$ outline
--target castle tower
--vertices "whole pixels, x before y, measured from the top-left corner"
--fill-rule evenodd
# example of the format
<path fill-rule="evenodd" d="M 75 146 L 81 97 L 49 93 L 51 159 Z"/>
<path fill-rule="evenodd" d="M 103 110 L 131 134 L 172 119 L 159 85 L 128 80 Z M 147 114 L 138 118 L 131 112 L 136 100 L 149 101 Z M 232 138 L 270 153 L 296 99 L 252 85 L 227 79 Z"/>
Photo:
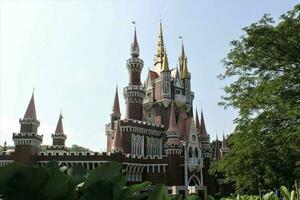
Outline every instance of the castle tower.
<path fill-rule="evenodd" d="M 161 99 L 162 104 L 166 107 L 168 107 L 171 101 L 171 73 L 169 69 L 168 59 L 166 51 L 164 53 L 162 68 L 160 73 L 161 85 Z"/>
<path fill-rule="evenodd" d="M 175 107 L 173 103 L 172 102 L 170 118 L 169 127 L 166 134 L 167 140 L 165 144 L 164 145 L 164 151 L 168 158 L 168 185 L 178 185 L 180 184 L 180 180 L 179 176 L 174 176 L 174 173 L 180 171 L 180 156 L 182 152 L 183 146 L 179 138 L 180 136 L 179 130 L 176 123 L 175 114 Z"/>
<path fill-rule="evenodd" d="M 202 172 L 203 164 L 203 160 L 200 145 L 200 143 L 198 139 L 197 127 L 196 127 L 194 119 L 192 119 L 191 127 L 190 130 L 185 150 L 185 173 L 188 173 L 185 177 L 185 185 L 193 186 L 194 185 L 199 185 L 203 186 L 203 170 Z"/>
<path fill-rule="evenodd" d="M 15 146 L 14 160 L 28 164 L 31 164 L 35 162 L 37 153 L 39 149 L 39 147 L 42 142 L 43 136 L 37 134 L 38 126 L 39 128 L 40 122 L 37 120 L 36 113 L 34 97 L 34 92 L 31 97 L 30 101 L 24 116 L 23 119 L 19 119 L 20 127 L 20 133 L 13 133 L 13 139 Z"/>
<path fill-rule="evenodd" d="M 184 62 L 188 59 L 187 58 L 185 55 L 184 45 L 182 42 L 181 55 L 179 57 L 179 67 L 181 75 L 183 71 Z"/>
<path fill-rule="evenodd" d="M 201 112 L 201 123 L 199 123 L 198 111 L 196 109 L 196 125 L 200 140 L 201 144 L 202 151 L 203 157 L 204 158 L 211 158 L 212 154 L 211 153 L 210 138 L 207 132 L 205 124 L 204 115 L 202 109 Z"/>
<path fill-rule="evenodd" d="M 221 157 L 220 144 L 217 136 L 216 139 L 215 144 L 214 157 L 214 161 L 217 161 L 221 159 Z"/>
<path fill-rule="evenodd" d="M 160 21 L 159 31 L 157 47 L 157 51 L 155 55 L 154 62 L 154 71 L 159 74 L 161 71 L 163 63 L 163 60 L 165 52 L 164 42 L 163 35 L 163 31 L 162 24 Z"/>
<path fill-rule="evenodd" d="M 229 148 L 228 148 L 226 139 L 224 133 L 223 136 L 222 145 L 220 151 L 221 149 L 221 157 L 224 157 L 225 154 L 229 152 Z"/>
<path fill-rule="evenodd" d="M 120 110 L 119 100 L 118 93 L 118 87 L 116 87 L 116 89 L 114 101 L 111 115 L 111 128 L 114 129 L 114 121 L 116 120 L 120 120 L 121 115 Z"/>
<path fill-rule="evenodd" d="M 60 147 L 62 149 L 66 148 L 65 147 L 65 141 L 67 137 L 64 133 L 63 122 L 62 123 L 63 117 L 61 113 L 59 116 L 59 117 L 55 131 L 54 135 L 53 133 L 52 136 L 52 145 L 55 146 Z"/>
<path fill-rule="evenodd" d="M 112 148 L 111 151 L 114 152 L 123 152 L 122 141 L 122 134 L 120 125 L 120 121 L 117 121 L 117 125 L 113 140 Z"/>
<path fill-rule="evenodd" d="M 140 80 L 141 74 L 142 69 L 144 64 L 143 60 L 139 58 L 139 47 L 136 34 L 136 29 L 134 32 L 134 40 L 131 46 L 131 56 L 132 57 L 127 60 L 127 67 L 129 75 L 129 85 L 124 88 L 124 96 L 126 103 L 126 118 L 129 119 L 142 120 L 143 115 L 142 108 L 143 99 L 145 96 L 144 88 L 143 87 Z"/>
<path fill-rule="evenodd" d="M 186 104 L 192 105 L 190 104 L 192 104 L 191 89 L 191 83 L 190 85 L 191 76 L 188 70 L 187 62 L 187 58 L 185 57 L 184 61 L 183 59 L 182 77 L 186 99 Z"/>

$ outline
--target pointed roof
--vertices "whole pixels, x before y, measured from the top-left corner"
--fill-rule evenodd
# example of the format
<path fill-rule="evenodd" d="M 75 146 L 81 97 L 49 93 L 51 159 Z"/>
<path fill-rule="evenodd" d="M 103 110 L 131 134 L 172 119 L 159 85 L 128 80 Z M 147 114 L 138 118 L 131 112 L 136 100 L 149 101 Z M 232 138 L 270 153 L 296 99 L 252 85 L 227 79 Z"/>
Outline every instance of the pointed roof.
<path fill-rule="evenodd" d="M 149 70 L 149 75 L 151 80 L 153 80 L 159 77 L 159 75 L 155 72 L 151 70 Z"/>
<path fill-rule="evenodd" d="M 121 114 L 120 111 L 119 99 L 118 94 L 118 88 L 116 85 L 116 89 L 114 101 L 113 105 L 112 114 L 119 115 Z"/>
<path fill-rule="evenodd" d="M 185 54 L 184 45 L 182 41 L 181 55 L 180 57 L 184 59 L 185 58 Z"/>
<path fill-rule="evenodd" d="M 208 135 L 207 132 L 204 119 L 203 111 L 201 109 L 201 117 L 200 130 L 200 134 L 204 135 Z"/>
<path fill-rule="evenodd" d="M 160 21 L 160 25 L 158 39 L 157 48 L 157 52 L 156 56 L 162 58 L 164 55 L 165 50 L 164 46 L 163 33 L 162 23 Z"/>
<path fill-rule="evenodd" d="M 186 58 L 185 54 L 184 45 L 182 41 L 181 53 L 179 57 L 179 64 L 181 74 L 183 71 L 184 61 L 185 63 Z"/>
<path fill-rule="evenodd" d="M 166 50 L 165 49 L 164 54 L 162 68 L 163 73 L 164 72 L 169 71 L 168 57 L 167 56 Z"/>
<path fill-rule="evenodd" d="M 228 147 L 227 148 L 227 144 L 224 133 L 223 136 L 222 145 L 222 149 L 227 149 Z"/>
<path fill-rule="evenodd" d="M 24 119 L 32 119 L 37 120 L 36 113 L 35 105 L 34 96 L 34 92 L 33 92 L 29 103 L 26 111 L 24 117 Z"/>
<path fill-rule="evenodd" d="M 61 113 L 60 114 L 59 119 L 56 127 L 55 134 L 58 134 L 63 135 L 64 133 L 63 125 L 62 121 L 63 117 Z"/>
<path fill-rule="evenodd" d="M 137 38 L 136 29 L 135 27 L 134 34 L 134 39 L 131 45 L 131 55 L 134 56 L 139 56 L 139 46 Z"/>
<path fill-rule="evenodd" d="M 197 132 L 200 133 L 201 129 L 200 131 L 201 128 L 199 118 L 197 108 L 196 111 L 196 124 Z"/>
<path fill-rule="evenodd" d="M 216 138 L 215 145 L 214 160 L 220 160 L 221 156 L 220 148 L 219 144 L 218 135 Z"/>
<path fill-rule="evenodd" d="M 117 121 L 117 128 L 115 132 L 113 143 L 112 148 L 113 151 L 123 151 L 122 142 L 122 134 L 120 125 L 120 121 Z"/>
<path fill-rule="evenodd" d="M 189 75 L 187 64 L 187 58 L 185 58 L 183 63 L 183 67 L 182 78 L 184 79 L 188 79 L 189 77 L 188 73 Z"/>
<path fill-rule="evenodd" d="M 167 131 L 170 132 L 179 132 L 179 130 L 176 123 L 175 112 L 175 108 L 174 103 L 172 103 L 171 108 L 170 119 L 169 123 L 169 127 Z"/>

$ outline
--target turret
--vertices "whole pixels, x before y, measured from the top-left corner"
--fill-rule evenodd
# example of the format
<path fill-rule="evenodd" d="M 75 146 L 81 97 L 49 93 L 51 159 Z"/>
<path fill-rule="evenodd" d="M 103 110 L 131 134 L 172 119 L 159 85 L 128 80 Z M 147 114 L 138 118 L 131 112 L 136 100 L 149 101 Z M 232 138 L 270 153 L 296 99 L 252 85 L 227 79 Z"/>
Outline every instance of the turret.
<path fill-rule="evenodd" d="M 114 152 L 123 152 L 122 141 L 122 134 L 120 125 L 120 121 L 117 121 L 117 125 L 115 133 L 113 138 L 113 142 L 111 151 Z"/>
<path fill-rule="evenodd" d="M 186 103 L 188 104 L 192 104 L 191 87 L 190 81 L 191 77 L 188 70 L 187 59 L 185 56 L 184 51 L 184 47 L 182 46 L 183 51 L 182 49 L 184 55 L 181 55 L 185 57 L 184 60 L 182 57 L 182 78 L 184 86 L 185 93 L 186 99 Z"/>
<path fill-rule="evenodd" d="M 144 88 L 143 87 L 140 80 L 141 74 L 142 69 L 144 64 L 143 60 L 139 58 L 139 47 L 136 34 L 136 30 L 135 29 L 134 36 L 134 40 L 131 46 L 131 56 L 132 57 L 127 60 L 127 67 L 129 75 L 129 84 L 128 86 L 124 88 L 124 96 L 126 103 L 126 118 L 129 119 L 142 120 L 143 113 L 142 112 L 142 107 L 143 99 L 145 96 Z"/>
<path fill-rule="evenodd" d="M 40 122 L 37 120 L 36 113 L 34 97 L 34 92 L 31 97 L 30 101 L 24 116 L 23 119 L 20 119 L 19 122 L 21 126 L 20 131 L 20 133 L 13 133 L 13 139 L 15 146 L 14 160 L 22 162 L 28 164 L 32 164 L 35 162 L 37 153 L 39 149 L 39 147 L 42 142 L 43 136 L 37 134 L 38 126 L 39 128 Z"/>
<path fill-rule="evenodd" d="M 223 137 L 221 149 L 221 157 L 224 157 L 225 154 L 229 152 L 229 148 L 228 148 L 226 139 L 224 134 L 223 133 Z"/>
<path fill-rule="evenodd" d="M 201 124 L 199 121 L 198 112 L 196 109 L 196 123 L 197 131 L 199 135 L 201 146 L 202 150 L 203 158 L 211 158 L 212 155 L 211 152 L 210 138 L 207 132 L 205 123 L 203 111 L 201 109 Z"/>
<path fill-rule="evenodd" d="M 64 149 L 65 147 L 65 141 L 67 137 L 64 133 L 63 122 L 62 123 L 63 117 L 61 113 L 60 113 L 59 117 L 55 131 L 54 135 L 53 133 L 52 136 L 52 145 L 55 146 L 60 147 L 60 149 Z"/>
<path fill-rule="evenodd" d="M 174 173 L 179 171 L 180 169 L 180 156 L 182 153 L 183 146 L 179 138 L 180 137 L 180 133 L 176 123 L 175 114 L 175 107 L 172 103 L 170 117 L 169 126 L 168 130 L 166 132 L 167 141 L 164 145 L 164 149 L 166 156 L 167 154 L 168 162 L 168 185 L 176 185 L 180 184 L 180 180 L 179 176 L 174 176 Z"/>
<path fill-rule="evenodd" d="M 110 124 L 112 129 L 114 129 L 114 122 L 115 120 L 119 120 L 121 116 L 120 109 L 119 101 L 118 92 L 118 87 L 116 87 L 116 89 L 113 105 L 111 116 L 111 122 Z"/>
<path fill-rule="evenodd" d="M 215 144 L 214 157 L 214 161 L 217 161 L 221 159 L 221 157 L 220 144 L 217 136 L 216 139 Z"/>
<path fill-rule="evenodd" d="M 197 129 L 193 118 L 192 121 L 191 126 L 185 150 L 185 165 L 188 169 L 188 173 L 189 177 L 195 177 L 194 182 L 198 185 L 203 185 L 203 170 L 202 172 L 203 164 L 202 154 L 201 152 L 200 143 L 198 139 Z M 190 183 L 189 183 L 185 185 L 190 185 Z M 187 170 L 186 168 L 186 172 L 187 174 Z M 191 180 L 191 178 L 187 179 Z"/>
<path fill-rule="evenodd" d="M 163 60 L 162 69 L 160 73 L 161 85 L 161 101 L 165 107 L 168 107 L 171 101 L 171 73 L 169 69 L 168 59 L 166 51 L 165 50 Z"/>

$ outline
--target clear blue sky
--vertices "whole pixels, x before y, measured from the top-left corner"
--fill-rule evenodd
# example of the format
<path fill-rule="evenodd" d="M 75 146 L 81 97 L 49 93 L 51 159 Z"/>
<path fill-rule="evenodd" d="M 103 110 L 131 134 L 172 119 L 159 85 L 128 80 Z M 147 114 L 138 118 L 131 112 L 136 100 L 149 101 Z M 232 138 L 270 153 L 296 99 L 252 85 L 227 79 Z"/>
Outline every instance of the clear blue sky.
<path fill-rule="evenodd" d="M 130 44 L 133 36 L 133 28 L 131 21 L 136 21 L 138 37 L 141 51 L 141 57 L 145 63 L 142 78 L 145 79 L 147 69 L 152 67 L 154 55 L 156 48 L 159 18 L 163 21 L 164 35 L 170 65 L 176 67 L 180 50 L 179 35 L 183 36 L 190 70 L 192 74 L 192 88 L 195 93 L 194 107 L 202 108 L 205 115 L 206 125 L 211 138 L 215 138 L 217 134 L 221 137 L 223 131 L 228 135 L 234 128 L 233 120 L 236 116 L 236 111 L 231 109 L 225 110 L 217 105 L 222 94 L 222 88 L 229 82 L 217 80 L 216 76 L 224 70 L 221 61 L 229 50 L 229 42 L 242 34 L 241 28 L 260 19 L 264 13 L 270 13 L 276 19 L 300 1 L 272 0 L 225 0 L 201 0 L 188 1 L 174 0 L 155 1 L 151 0 L 129 0 L 125 1 L 101 0 L 62 0 L 58 1 L 42 0 L 0 0 L 0 138 L 1 145 L 6 140 L 12 145 L 12 132 L 19 132 L 18 119 L 23 116 L 31 95 L 32 87 L 36 87 L 35 98 L 38 118 L 41 122 L 39 133 L 44 135 L 44 144 L 49 144 L 59 116 L 60 108 L 63 110 L 65 131 L 68 136 L 67 145 L 75 143 L 95 150 L 106 149 L 106 139 L 104 126 L 109 120 L 115 88 L 118 82 L 120 96 L 121 110 L 124 117 L 125 108 L 122 89 L 127 83 L 127 71 L 125 63 L 129 55 Z"/>

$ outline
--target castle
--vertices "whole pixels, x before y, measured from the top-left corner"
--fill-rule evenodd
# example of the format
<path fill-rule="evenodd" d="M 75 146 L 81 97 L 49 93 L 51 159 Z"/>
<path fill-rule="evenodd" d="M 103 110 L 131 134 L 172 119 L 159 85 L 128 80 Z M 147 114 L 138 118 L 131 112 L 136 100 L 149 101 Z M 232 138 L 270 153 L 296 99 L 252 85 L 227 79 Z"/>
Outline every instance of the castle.
<path fill-rule="evenodd" d="M 56 129 L 52 135 L 53 143 L 44 150 L 39 149 L 44 137 L 38 134 L 39 121 L 37 118 L 33 93 L 23 119 L 18 120 L 21 127 L 19 133 L 13 133 L 14 149 L 9 151 L 4 147 L 0 156 L 0 167 L 15 161 L 36 165 L 44 166 L 51 161 L 56 161 L 62 166 L 70 167 L 76 164 L 80 164 L 88 170 L 92 169 L 108 161 L 117 161 L 122 163 L 124 172 L 129 183 L 135 183 L 145 181 L 150 181 L 154 184 L 163 183 L 167 185 L 169 194 L 181 194 L 186 195 L 190 192 L 198 193 L 202 198 L 206 198 L 207 194 L 216 194 L 219 190 L 219 186 L 222 181 L 216 177 L 209 175 L 208 171 L 211 164 L 229 151 L 225 139 L 220 143 L 216 139 L 215 150 L 211 148 L 210 137 L 206 130 L 203 112 L 198 116 L 197 109 L 194 115 L 193 102 L 195 95 L 191 87 L 191 74 L 188 68 L 188 64 L 183 43 L 177 68 L 170 68 L 168 61 L 168 57 L 164 43 L 162 23 L 160 23 L 157 48 L 154 60 L 154 66 L 149 70 L 145 82 L 141 83 L 141 72 L 144 66 L 144 62 L 140 57 L 140 49 L 135 29 L 130 51 L 131 57 L 126 61 L 129 77 L 128 85 L 124 88 L 123 92 L 126 104 L 126 116 L 121 118 L 118 89 L 116 91 L 109 123 L 105 125 L 107 140 L 107 152 L 82 152 L 70 151 L 65 145 L 66 135 L 63 128 L 63 118 L 60 114 Z"/>

